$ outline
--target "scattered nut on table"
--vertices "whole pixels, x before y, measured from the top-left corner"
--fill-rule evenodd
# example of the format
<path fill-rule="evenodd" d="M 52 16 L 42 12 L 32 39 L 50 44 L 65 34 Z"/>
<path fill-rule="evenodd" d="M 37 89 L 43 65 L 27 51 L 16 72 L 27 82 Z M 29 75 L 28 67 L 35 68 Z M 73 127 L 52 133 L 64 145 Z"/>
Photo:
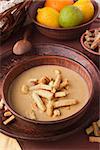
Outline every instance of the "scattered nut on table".
<path fill-rule="evenodd" d="M 15 117 L 16 116 L 12 115 L 4 121 L 3 122 L 4 125 L 6 125 L 15 119 Z"/>
<path fill-rule="evenodd" d="M 6 125 L 15 119 L 15 116 L 8 110 L 7 106 L 4 104 L 4 100 L 3 99 L 0 100 L 0 110 L 3 110 L 3 117 L 1 117 L 2 122 L 4 125 Z M 4 118 L 3 118 L 4 117 Z"/>
<path fill-rule="evenodd" d="M 4 101 L 1 97 L 0 104 L 0 110 L 2 110 L 4 105 Z"/>
<path fill-rule="evenodd" d="M 92 142 L 96 142 L 100 143 L 100 120 L 93 122 L 90 127 L 89 126 L 86 130 L 86 134 L 89 135 L 89 141 Z M 91 134 L 92 134 L 92 135 L 91 136 Z"/>
<path fill-rule="evenodd" d="M 9 111 L 5 111 L 7 112 L 4 112 L 4 116 L 7 117 L 11 116 L 13 114 Z"/>

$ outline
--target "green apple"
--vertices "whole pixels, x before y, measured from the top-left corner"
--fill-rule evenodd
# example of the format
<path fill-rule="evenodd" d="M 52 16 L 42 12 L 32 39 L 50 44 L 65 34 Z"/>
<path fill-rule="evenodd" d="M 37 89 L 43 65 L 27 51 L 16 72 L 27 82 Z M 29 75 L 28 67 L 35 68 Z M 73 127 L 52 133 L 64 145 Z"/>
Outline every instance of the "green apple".
<path fill-rule="evenodd" d="M 61 27 L 68 28 L 76 26 L 82 23 L 83 19 L 83 15 L 79 8 L 75 6 L 71 5 L 70 6 L 66 6 L 60 11 L 59 22 L 59 23 Z"/>

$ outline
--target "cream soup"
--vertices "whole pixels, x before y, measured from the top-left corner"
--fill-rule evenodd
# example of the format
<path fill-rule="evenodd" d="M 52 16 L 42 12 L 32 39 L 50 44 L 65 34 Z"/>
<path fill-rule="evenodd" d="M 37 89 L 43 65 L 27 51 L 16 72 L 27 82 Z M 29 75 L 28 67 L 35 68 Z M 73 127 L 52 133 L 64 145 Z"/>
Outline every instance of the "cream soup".
<path fill-rule="evenodd" d="M 27 118 L 32 119 L 40 120 L 41 121 L 49 121 L 62 119 L 70 116 L 74 114 L 84 107 L 84 106 L 87 102 L 89 97 L 89 91 L 87 85 L 85 81 L 79 74 L 74 71 L 71 70 L 64 67 L 53 65 L 43 65 L 41 66 L 40 66 L 29 69 L 21 74 L 14 80 L 9 89 L 8 96 L 9 100 L 11 103 L 15 111 L 21 115 Z M 29 93 L 24 93 L 21 91 L 22 87 L 22 85 L 27 85 L 29 88 L 33 86 L 34 88 L 34 85 L 29 85 L 29 81 L 33 79 L 36 80 L 38 80 L 45 76 L 47 77 L 51 77 L 49 79 L 56 83 L 56 79 L 55 70 L 57 71 L 58 69 L 61 73 L 61 77 L 63 81 L 66 79 L 68 80 L 68 86 L 67 84 L 65 88 L 61 89 L 60 93 L 55 93 L 57 92 L 55 89 L 54 94 L 57 96 L 58 94 L 58 99 L 57 97 L 53 99 L 51 101 L 54 101 L 55 105 L 58 105 L 55 102 L 59 101 L 63 103 L 64 100 L 68 100 L 72 99 L 78 100 L 78 103 L 74 105 L 75 104 L 71 105 L 70 104 L 63 107 L 55 107 L 52 113 L 52 115 L 49 115 L 45 112 L 49 111 L 46 109 L 47 105 L 46 107 L 45 105 L 45 110 L 41 111 L 34 102 L 34 98 L 36 98 L 38 92 L 32 95 L 32 91 L 29 91 Z M 50 103 L 50 99 L 45 99 L 47 98 L 43 99 L 46 100 L 46 103 Z M 65 91 L 64 90 L 68 91 L 66 95 L 63 95 Z M 43 100 L 40 93 L 40 95 L 38 95 L 38 97 Z M 43 94 L 50 91 L 47 90 L 46 92 L 42 93 Z M 33 118 L 31 115 L 34 111 Z M 63 94 L 62 95 L 60 98 L 59 94 Z M 35 118 L 34 119 L 34 114 L 35 114 Z M 50 83 L 49 81 L 48 86 Z M 43 103 L 44 105 L 44 100 Z"/>

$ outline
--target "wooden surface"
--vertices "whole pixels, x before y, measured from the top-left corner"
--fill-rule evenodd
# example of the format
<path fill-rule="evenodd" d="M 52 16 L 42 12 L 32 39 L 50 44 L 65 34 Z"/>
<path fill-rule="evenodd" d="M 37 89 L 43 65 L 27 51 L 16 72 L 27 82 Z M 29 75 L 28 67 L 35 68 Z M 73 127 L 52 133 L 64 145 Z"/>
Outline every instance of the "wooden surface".
<path fill-rule="evenodd" d="M 84 131 L 79 131 L 81 132 L 77 132 L 77 133 L 72 135 L 72 136 L 66 138 L 59 141 L 51 142 L 38 142 L 30 141 L 24 142 L 26 141 L 20 141 L 21 147 L 22 145 L 23 150 L 99 150 L 99 145 L 95 143 L 90 143 L 88 142 L 88 138 L 84 133 Z"/>
<path fill-rule="evenodd" d="M 99 150 L 99 145 L 95 143 L 90 143 L 88 142 L 88 138 L 84 131 L 85 130 L 82 130 L 74 134 L 69 137 L 66 138 L 59 141 L 53 142 L 41 142 L 25 141 L 19 141 L 23 149 L 24 150 L 49 150 L 53 149 L 60 150 Z M 47 38 L 42 35 L 33 27 L 33 36 L 32 34 L 31 39 L 32 43 L 37 43 L 35 42 L 44 43 L 42 42 L 58 43 L 65 44 L 79 50 L 79 51 L 83 52 L 84 50 L 80 44 L 79 41 L 79 39 L 75 41 L 55 41 L 51 39 Z M 12 49 L 13 45 L 17 39 L 19 39 L 23 33 L 23 31 L 21 31 L 18 36 L 18 37 L 14 35 L 9 39 L 10 40 L 6 42 L 1 46 L 0 47 L 0 55 L 4 56 L 6 52 L 6 54 L 10 52 L 11 54 L 11 51 L 8 51 Z M 91 26 L 93 27 L 97 27 L 100 25 L 96 23 L 95 23 Z"/>
<path fill-rule="evenodd" d="M 85 53 L 84 49 L 81 45 L 80 43 L 80 39 L 79 38 L 75 40 L 69 41 L 66 40 L 62 41 L 55 40 L 48 38 L 45 36 L 41 34 L 40 33 L 40 32 L 36 30 L 34 26 L 32 24 L 32 29 L 33 31 L 31 36 L 30 37 L 31 42 L 34 44 L 35 43 L 39 43 L 37 42 L 42 43 L 47 43 L 45 42 L 53 43 L 57 43 L 64 44 L 71 47 L 76 49 L 84 53 Z M 9 54 L 9 50 L 10 52 L 14 44 L 18 39 L 22 39 L 23 35 L 23 34 L 27 28 L 30 28 L 28 27 L 26 28 L 21 29 L 21 31 L 17 34 L 11 36 L 8 41 L 4 42 L 4 44 L 0 45 L 0 55 L 3 56 L 5 55 L 6 52 L 6 55 Z M 96 22 L 94 22 L 91 26 L 91 28 L 95 28 L 100 27 L 100 21 Z"/>

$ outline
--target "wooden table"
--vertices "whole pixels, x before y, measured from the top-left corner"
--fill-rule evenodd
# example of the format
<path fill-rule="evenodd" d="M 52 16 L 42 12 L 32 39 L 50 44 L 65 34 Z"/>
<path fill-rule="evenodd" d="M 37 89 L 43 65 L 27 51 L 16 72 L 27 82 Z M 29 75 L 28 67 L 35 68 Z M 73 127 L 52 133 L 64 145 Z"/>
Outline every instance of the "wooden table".
<path fill-rule="evenodd" d="M 67 137 L 64 139 L 58 141 L 52 142 L 37 142 L 29 141 L 31 142 L 25 141 L 27 142 L 23 141 L 20 141 L 21 147 L 22 145 L 23 150 L 99 150 L 99 145 L 95 143 L 90 143 L 89 144 L 87 135 L 85 135 L 84 131 L 80 131 L 76 133 L 69 137 Z"/>
<path fill-rule="evenodd" d="M 19 141 L 20 145 L 22 146 L 23 150 L 55 150 L 53 149 L 60 150 L 99 150 L 99 144 L 95 143 L 89 143 L 88 141 L 88 137 L 85 133 L 84 130 L 82 130 L 74 134 L 69 137 L 67 137 L 64 139 L 58 141 L 52 142 L 43 142 L 25 141 Z M 33 33 L 31 37 L 31 41 L 34 43 L 43 43 L 45 42 L 65 44 L 68 46 L 72 47 L 82 52 L 84 52 L 84 50 L 81 45 L 78 38 L 76 41 L 56 41 L 48 38 L 42 35 L 33 27 Z M 22 35 L 25 29 L 24 29 L 20 31 L 21 32 L 17 35 L 18 36 L 14 35 L 8 39 L 10 40 L 4 43 L 4 44 L 0 46 L 0 54 L 2 57 L 12 52 L 11 51 L 11 50 L 15 42 L 22 37 Z M 91 28 L 95 27 L 99 27 L 99 24 L 95 22 L 94 22 L 91 27 Z"/>

